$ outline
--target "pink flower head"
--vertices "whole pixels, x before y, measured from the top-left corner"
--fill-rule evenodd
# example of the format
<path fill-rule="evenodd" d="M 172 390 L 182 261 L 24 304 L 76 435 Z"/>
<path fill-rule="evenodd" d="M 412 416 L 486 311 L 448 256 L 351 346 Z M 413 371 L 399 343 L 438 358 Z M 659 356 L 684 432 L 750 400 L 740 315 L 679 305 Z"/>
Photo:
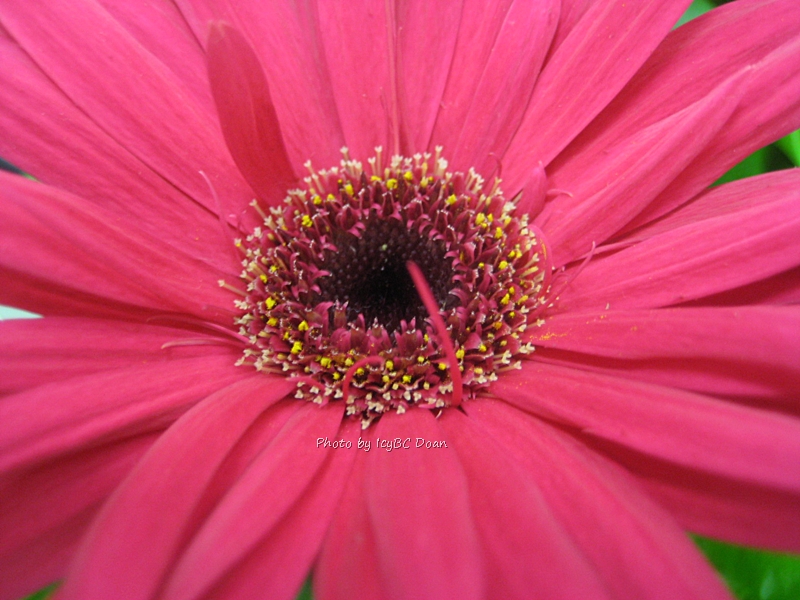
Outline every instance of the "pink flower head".
<path fill-rule="evenodd" d="M 729 593 L 683 530 L 766 548 L 800 552 L 800 171 L 789 170 L 709 188 L 720 175 L 753 151 L 800 127 L 800 4 L 795 0 L 738 0 L 672 31 L 688 0 L 429 0 L 320 2 L 188 0 L 142 3 L 101 0 L 4 0 L 0 4 L 0 155 L 39 180 L 0 173 L 0 301 L 47 317 L 0 324 L 0 600 L 12 600 L 56 581 L 58 600 L 292 599 L 310 573 L 319 600 L 361 598 L 727 598 Z"/>

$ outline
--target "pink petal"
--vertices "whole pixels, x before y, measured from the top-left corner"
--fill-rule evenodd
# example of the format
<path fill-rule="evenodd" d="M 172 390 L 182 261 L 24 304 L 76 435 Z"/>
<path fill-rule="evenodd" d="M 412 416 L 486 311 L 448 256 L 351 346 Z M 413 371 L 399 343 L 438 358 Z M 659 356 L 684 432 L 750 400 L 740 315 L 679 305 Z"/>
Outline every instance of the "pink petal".
<path fill-rule="evenodd" d="M 254 191 L 269 206 L 276 205 L 282 201 L 290 187 L 294 187 L 296 178 L 289 163 L 268 86 L 257 57 L 242 35 L 228 24 L 217 22 L 211 26 L 208 43 L 208 65 L 211 87 L 227 145 L 240 170 Z"/>
<path fill-rule="evenodd" d="M 6 284 L 0 293 L 0 301 L 44 314 L 75 314 L 94 310 L 94 314 L 131 315 L 141 314 L 147 309 L 163 312 L 190 312 L 204 320 L 215 320 L 226 326 L 230 326 L 233 295 L 219 286 L 219 278 L 235 279 L 137 230 L 134 224 L 122 222 L 112 214 L 77 197 L 11 174 L 0 173 L 0 197 L 4 203 L 4 218 L 0 224 L 0 275 Z"/>
<path fill-rule="evenodd" d="M 593 241 L 600 245 L 630 221 L 691 162 L 727 121 L 740 95 L 742 77 L 739 73 L 704 98 L 680 112 L 635 133 L 583 168 L 580 180 L 572 182 L 572 187 L 565 186 L 554 176 L 549 180 L 554 187 L 568 189 L 571 194 L 559 196 L 547 205 L 536 219 L 554 250 L 554 265 L 560 266 L 577 258 L 591 249 Z"/>
<path fill-rule="evenodd" d="M 306 403 L 289 421 L 275 438 L 258 456 L 229 490 L 196 534 L 172 571 L 163 593 L 164 600 L 201 598 L 244 558 L 257 547 L 291 509 L 319 471 L 329 454 L 328 450 L 316 445 L 317 440 L 325 437 L 336 439 L 342 416 L 342 406 L 321 407 Z"/>
<path fill-rule="evenodd" d="M 319 600 L 343 600 L 353 598 L 368 600 L 382 600 L 388 596 L 382 591 L 380 569 L 373 528 L 370 522 L 364 486 L 367 452 L 359 452 L 356 458 L 339 506 L 333 518 L 322 547 L 318 561 L 313 571 L 313 584 L 314 596 Z M 375 447 L 374 427 L 363 434 L 363 439 L 370 441 L 372 451 L 381 451 Z"/>
<path fill-rule="evenodd" d="M 770 54 L 760 62 L 753 66 L 748 88 L 728 124 L 703 152 L 703 160 L 692 165 L 673 182 L 630 227 L 646 223 L 672 210 L 705 188 L 732 167 L 758 149 L 794 131 L 800 123 L 800 67 L 796 58 L 800 50 L 800 35 Z M 764 90 L 769 90 L 769 102 L 764 102 Z M 800 13 L 795 3 L 795 14 Z"/>
<path fill-rule="evenodd" d="M 684 302 L 728 290 L 781 273 L 800 264 L 800 255 L 796 242 L 800 237 L 800 190 L 795 189 L 790 195 L 784 193 L 780 199 L 744 210 L 694 223 L 657 235 L 629 248 L 591 262 L 567 288 L 558 304 L 558 311 L 600 308 L 651 308 Z"/>
<path fill-rule="evenodd" d="M 353 0 L 345 3 L 319 2 L 319 33 L 330 73 L 332 89 L 344 133 L 345 142 L 352 155 L 361 160 L 373 155 L 375 146 L 383 146 L 386 152 L 392 154 L 400 152 L 400 116 L 397 93 L 397 56 L 395 15 L 388 13 L 390 5 L 377 0 Z"/>
<path fill-rule="evenodd" d="M 17 600 L 62 578 L 80 540 L 104 500 L 115 488 L 155 439 L 157 434 L 147 434 L 79 453 L 61 457 L 44 465 L 10 475 L 0 475 L 0 529 L 4 532 L 0 544 L 0 599 L 5 600 Z"/>
<path fill-rule="evenodd" d="M 456 167 L 465 171 L 473 166 L 486 177 L 498 168 L 499 160 L 519 125 L 534 88 L 558 20 L 559 6 L 555 0 L 542 2 L 514 2 L 505 12 L 496 15 L 497 24 L 489 23 L 495 31 L 480 31 L 476 22 L 486 19 L 484 10 L 465 13 L 464 19 L 468 21 L 460 33 L 460 43 L 467 52 L 463 58 L 456 56 L 448 83 L 448 92 L 444 99 L 436 127 L 442 131 L 439 140 Z M 475 39 L 473 32 L 476 28 L 482 37 Z"/>
<path fill-rule="evenodd" d="M 83 448 L 92 447 L 100 443 L 166 427 L 199 400 L 239 379 L 247 376 L 226 357 L 211 356 L 174 360 L 165 363 L 138 365 L 114 371 L 95 373 L 41 386 L 4 398 L 0 404 L 0 472 L 28 465 Z M 250 377 L 262 377 L 256 373 Z"/>
<path fill-rule="evenodd" d="M 314 479 L 287 515 L 285 515 L 263 543 L 225 576 L 212 592 L 213 598 L 236 600 L 247 597 L 254 589 L 265 598 L 293 600 L 297 595 L 310 570 L 321 545 L 334 511 L 342 508 L 341 494 L 348 479 L 357 450 L 334 451 L 322 468 L 319 477 Z M 355 446 L 360 425 L 356 420 L 343 423 L 343 429 L 337 437 L 351 440 Z M 344 574 L 354 578 L 362 578 L 362 565 L 357 570 Z M 349 531 L 345 540 L 352 541 Z M 363 594 L 351 598 L 364 598 Z"/>
<path fill-rule="evenodd" d="M 506 439 L 507 431 L 494 436 L 478 426 L 472 414 L 477 405 L 470 405 L 468 417 L 457 411 L 448 411 L 441 419 L 442 429 L 447 433 L 447 442 L 454 448 L 465 471 L 473 515 L 486 559 L 488 598 L 528 598 L 534 589 L 539 597 L 551 599 L 600 598 L 610 597 L 591 565 L 585 558 L 583 551 L 559 524 L 530 474 L 536 472 L 523 470 L 500 440 Z"/>
<path fill-rule="evenodd" d="M 77 194 L 119 215 L 129 223 L 135 223 L 145 231 L 217 268 L 239 270 L 238 257 L 231 251 L 220 251 L 219 246 L 230 244 L 230 233 L 222 237 L 218 218 L 164 180 L 161 176 L 131 154 L 76 107 L 12 40 L 0 31 L 0 60 L 6 68 L 0 70 L 0 101 L 5 109 L 0 114 L 0 155 L 44 182 Z M 211 197 L 208 188 L 203 198 L 209 203 Z M 25 139 L 24 145 L 14 141 Z"/>
<path fill-rule="evenodd" d="M 205 490 L 227 454 L 257 417 L 267 408 L 290 392 L 296 386 L 286 378 L 255 376 L 225 388 L 203 400 L 185 414 L 163 434 L 114 495 L 94 523 L 59 593 L 61 599 L 104 600 L 123 590 L 128 599 L 153 597 L 187 532 L 188 524 Z"/>
<path fill-rule="evenodd" d="M 783 305 L 800 303 L 800 266 L 771 277 L 738 288 L 713 295 L 688 303 L 686 305 L 699 306 L 741 306 L 754 304 Z"/>
<path fill-rule="evenodd" d="M 550 56 L 555 51 L 568 36 L 574 27 L 578 24 L 585 13 L 593 3 L 593 0 L 561 0 L 561 11 L 555 36 L 551 45 Z"/>
<path fill-rule="evenodd" d="M 589 562 L 613 598 L 637 600 L 651 598 L 730 598 L 722 582 L 670 515 L 647 498 L 635 480 L 623 470 L 584 447 L 562 432 L 499 402 L 490 401 L 477 404 L 471 408 L 470 415 L 476 440 L 494 439 L 500 442 L 500 451 L 506 462 L 517 464 L 523 475 L 516 480 L 536 485 L 552 511 L 554 520 L 569 533 L 583 558 Z"/>
<path fill-rule="evenodd" d="M 102 5 L 147 51 L 169 68 L 173 76 L 180 80 L 210 115 L 214 113 L 213 101 L 209 89 L 203 47 L 173 1 L 133 5 L 125 0 L 99 0 Z"/>
<path fill-rule="evenodd" d="M 186 346 L 162 348 L 167 343 L 201 337 L 213 341 L 205 331 L 201 334 L 183 329 L 96 319 L 51 317 L 44 319 L 19 319 L 0 322 L 0 394 L 6 394 L 101 371 L 109 371 L 146 363 L 151 364 L 164 363 L 174 359 L 217 354 L 230 357 L 230 362 L 235 362 L 238 353 L 226 346 Z"/>
<path fill-rule="evenodd" d="M 511 197 L 524 186 L 529 166 L 541 160 L 545 166 L 599 113 L 629 80 L 653 51 L 689 4 L 687 0 L 670 1 L 610 0 L 594 3 L 585 13 L 547 63 L 538 81 L 524 118 L 504 157 L 504 190 Z"/>
<path fill-rule="evenodd" d="M 213 211 L 217 211 L 206 182 L 198 173 L 201 169 L 211 180 L 223 205 L 224 214 L 238 215 L 251 199 L 251 192 L 238 173 L 222 141 L 217 124 L 163 64 L 151 55 L 116 21 L 93 0 L 62 0 L 48 3 L 46 11 L 24 0 L 10 0 L 0 5 L 0 21 L 6 30 L 72 101 L 132 154 L 190 197 L 197 200 L 208 199 L 206 206 Z M 103 74 L 102 86 L 98 82 L 98 72 Z"/>
<path fill-rule="evenodd" d="M 407 0 L 395 4 L 393 20 L 396 31 L 386 33 L 393 37 L 396 50 L 396 79 L 398 108 L 401 116 L 401 150 L 407 157 L 428 148 L 447 80 L 452 68 L 457 37 L 460 33 L 460 29 L 464 0 L 452 0 L 448 2 L 431 2 L 427 0 Z"/>
<path fill-rule="evenodd" d="M 800 514 L 797 509 L 798 495 L 731 480 L 711 477 L 686 469 L 680 469 L 656 460 L 648 460 L 644 457 L 627 455 L 616 457 L 628 470 L 638 477 L 641 483 L 654 498 L 671 512 L 683 527 L 699 534 L 753 547 L 800 553 Z"/>
<path fill-rule="evenodd" d="M 266 76 L 288 154 L 295 173 L 305 173 L 303 165 L 308 159 L 325 168 L 338 163 L 344 140 L 328 71 L 319 34 L 319 18 L 315 3 L 264 2 L 260 0 L 237 0 L 233 3 L 226 0 L 174 0 L 199 39 L 206 40 L 209 21 L 222 19 L 228 21 L 245 34 L 260 60 Z"/>
<path fill-rule="evenodd" d="M 484 576 L 478 540 L 469 504 L 467 481 L 456 454 L 449 448 L 428 449 L 414 447 L 418 437 L 428 440 L 444 440 L 443 433 L 430 412 L 419 409 L 412 409 L 403 415 L 389 414 L 383 416 L 377 427 L 376 438 L 385 443 L 396 439 L 407 440 L 410 447 L 389 452 L 377 447 L 367 457 L 365 489 L 383 587 L 390 598 L 479 598 L 483 596 Z"/>
<path fill-rule="evenodd" d="M 630 453 L 642 454 L 705 473 L 800 495 L 800 420 L 772 412 L 755 409 L 682 391 L 544 364 L 526 363 L 521 372 L 506 374 L 492 386 L 492 393 L 512 404 L 536 415 L 575 427 L 593 439 L 606 440 Z"/>
<path fill-rule="evenodd" d="M 754 70 L 763 70 L 763 65 L 754 67 L 771 52 L 795 36 L 800 25 L 800 14 L 797 3 L 790 0 L 741 0 L 714 10 L 671 32 L 630 82 L 611 103 L 552 164 L 548 171 L 556 183 L 554 187 L 568 189 L 581 184 L 584 167 L 604 158 L 608 150 L 636 133 L 683 110 L 707 96 L 735 74 L 746 68 L 752 75 L 745 89 L 741 107 L 756 101 L 759 105 L 772 103 L 763 101 L 763 90 L 770 89 L 770 98 L 775 93 L 770 85 L 760 87 L 752 77 Z M 703 158 L 691 166 L 690 170 L 700 168 L 709 179 L 691 193 L 695 193 L 717 178 L 704 151 Z M 767 142 L 752 146 L 753 151 Z M 727 136 L 728 126 L 720 135 Z M 726 153 L 732 149 L 725 145 Z M 684 201 L 691 196 L 681 196 Z"/>
<path fill-rule="evenodd" d="M 716 394 L 793 397 L 800 383 L 800 307 L 751 307 L 689 308 L 646 310 L 572 312 L 547 318 L 542 327 L 535 330 L 530 339 L 536 346 L 625 361 L 608 365 L 621 377 L 643 378 L 652 382 Z"/>
<path fill-rule="evenodd" d="M 690 202 L 655 222 L 639 228 L 624 238 L 624 242 L 643 240 L 658 234 L 713 217 L 724 216 L 796 195 L 796 191 L 800 185 L 800 169 L 788 169 L 780 171 L 772 172 L 735 181 L 709 189 L 695 198 Z"/>

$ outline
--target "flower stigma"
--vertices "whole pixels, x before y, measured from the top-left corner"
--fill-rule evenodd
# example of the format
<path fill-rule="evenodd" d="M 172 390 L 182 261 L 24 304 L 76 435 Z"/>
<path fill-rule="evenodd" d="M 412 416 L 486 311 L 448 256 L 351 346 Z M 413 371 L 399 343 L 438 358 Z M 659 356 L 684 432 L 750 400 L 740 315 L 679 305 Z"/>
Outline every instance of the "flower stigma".
<path fill-rule="evenodd" d="M 298 380 L 297 397 L 321 404 L 343 399 L 347 414 L 360 419 L 364 428 L 386 411 L 404 412 L 412 406 L 439 410 L 452 404 L 452 398 L 471 398 L 484 389 L 504 370 L 519 367 L 519 357 L 535 350 L 522 334 L 547 304 L 548 278 L 543 241 L 528 224 L 528 215 L 515 215 L 516 205 L 504 198 L 497 178 L 490 189 L 475 171 L 449 172 L 440 150 L 410 157 L 394 156 L 387 161 L 380 147 L 366 165 L 350 158 L 346 147 L 339 167 L 316 171 L 308 161 L 304 188 L 291 190 L 282 204 L 265 212 L 253 201 L 264 223 L 243 240 L 236 240 L 243 258 L 246 295 L 235 303 L 242 313 L 236 320 L 240 334 L 250 340 L 238 364 L 248 364 L 263 372 L 282 372 Z M 462 381 L 454 395 L 454 379 Z M 439 307 L 435 318 L 429 308 Z"/>

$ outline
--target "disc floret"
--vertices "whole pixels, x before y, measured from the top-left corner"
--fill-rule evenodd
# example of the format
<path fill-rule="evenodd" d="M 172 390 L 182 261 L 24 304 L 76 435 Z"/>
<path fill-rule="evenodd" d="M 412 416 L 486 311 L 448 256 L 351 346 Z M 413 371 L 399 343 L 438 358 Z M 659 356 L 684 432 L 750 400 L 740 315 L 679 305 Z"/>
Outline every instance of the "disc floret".
<path fill-rule="evenodd" d="M 283 204 L 265 213 L 254 203 L 264 223 L 238 245 L 244 254 L 242 278 L 247 282 L 246 298 L 236 303 L 243 312 L 236 322 L 249 343 L 240 362 L 266 372 L 285 372 L 298 380 L 297 397 L 321 403 L 344 398 L 342 381 L 347 378 L 347 414 L 361 417 L 365 425 L 388 409 L 403 412 L 413 405 L 429 408 L 445 408 L 453 387 L 445 352 L 404 265 L 410 261 L 418 265 L 430 287 L 455 348 L 465 396 L 470 397 L 487 388 L 501 370 L 518 366 L 519 357 L 534 350 L 520 338 L 545 302 L 548 272 L 542 267 L 543 245 L 528 225 L 526 215 L 515 216 L 515 204 L 504 199 L 497 179 L 487 191 L 484 180 L 475 172 L 450 172 L 440 152 L 385 159 L 379 147 L 365 165 L 345 155 L 338 168 L 315 171 L 309 162 L 303 189 L 290 190 Z"/>

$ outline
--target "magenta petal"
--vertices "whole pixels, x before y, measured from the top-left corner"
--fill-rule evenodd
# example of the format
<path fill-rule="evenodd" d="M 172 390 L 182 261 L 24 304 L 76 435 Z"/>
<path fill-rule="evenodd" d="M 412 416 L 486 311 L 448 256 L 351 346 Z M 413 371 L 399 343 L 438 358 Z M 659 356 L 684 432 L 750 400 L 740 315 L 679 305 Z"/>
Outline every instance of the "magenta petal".
<path fill-rule="evenodd" d="M 209 76 L 211 87 L 227 145 L 240 170 L 257 195 L 269 206 L 278 204 L 295 181 L 295 176 L 289 163 L 267 83 L 257 57 L 241 34 L 229 25 L 219 22 L 211 25 L 207 49 Z"/>
<path fill-rule="evenodd" d="M 800 385 L 800 307 L 747 306 L 615 311 L 573 312 L 548 317 L 541 328 L 537 328 L 529 340 L 539 347 L 613 359 L 625 359 L 625 363 L 614 363 L 620 377 L 643 378 L 666 385 L 712 393 L 739 396 L 782 396 L 792 399 Z"/>
<path fill-rule="evenodd" d="M 589 7 L 561 45 L 549 59 L 538 81 L 524 118 L 504 157 L 504 190 L 512 196 L 523 187 L 531 165 L 541 160 L 545 166 L 598 114 L 630 79 L 672 27 L 689 4 L 689 0 L 668 1 L 622 0 L 595 2 Z"/>
<path fill-rule="evenodd" d="M 516 463 L 523 474 L 515 480 L 536 485 L 552 511 L 553 519 L 571 536 L 583 559 L 592 565 L 595 573 L 613 598 L 634 600 L 679 598 L 684 599 L 731 598 L 720 579 L 671 516 L 647 498 L 635 480 L 622 469 L 590 451 L 562 432 L 499 402 L 489 401 L 473 406 L 469 418 L 474 424 L 475 440 L 493 439 L 498 441 L 505 461 Z"/>
<path fill-rule="evenodd" d="M 401 117 L 401 151 L 408 156 L 428 148 L 432 132 L 448 77 L 451 70 L 462 13 L 464 0 L 451 0 L 447 2 L 431 2 L 427 0 L 407 0 L 396 4 L 394 18 L 397 32 L 389 33 L 397 38 L 392 43 L 396 44 L 396 71 L 399 113 Z"/>
<path fill-rule="evenodd" d="M 347 483 L 356 450 L 333 452 L 319 473 L 288 513 L 262 543 L 251 554 L 224 576 L 210 595 L 217 600 L 239 600 L 246 597 L 256 589 L 264 598 L 294 600 L 307 577 L 327 531 L 334 511 L 342 509 L 341 494 Z M 350 440 L 355 446 L 361 424 L 355 421 L 346 421 L 336 438 Z M 352 542 L 352 533 L 348 532 L 344 540 Z M 362 576 L 362 564 L 358 570 L 358 578 Z M 365 598 L 361 594 L 350 598 Z M 318 592 L 315 597 L 324 598 Z"/>
<path fill-rule="evenodd" d="M 495 2 L 466 5 L 456 53 L 437 120 L 434 143 L 443 145 L 454 166 L 465 171 L 472 166 L 486 177 L 497 169 L 498 162 L 520 122 L 535 85 L 558 20 L 558 2 L 549 0 L 545 2 L 515 2 L 509 5 Z"/>
<path fill-rule="evenodd" d="M 126 598 L 144 600 L 153 597 L 183 538 L 188 523 L 206 487 L 226 455 L 260 413 L 290 392 L 294 385 L 289 380 L 256 376 L 230 386 L 208 397 L 180 418 L 157 442 L 113 496 L 94 523 L 70 572 L 58 594 L 62 599 L 103 600 L 125 590 Z"/>
<path fill-rule="evenodd" d="M 698 154 L 727 121 L 738 100 L 742 86 L 742 72 L 696 103 L 677 113 L 636 133 L 580 169 L 580 177 L 564 183 L 556 174 L 549 179 L 552 186 L 570 192 L 556 198 L 546 206 L 536 220 L 553 249 L 555 266 L 564 265 L 590 250 L 593 242 L 599 246 L 642 211 Z"/>
<path fill-rule="evenodd" d="M 209 21 L 222 20 L 232 23 L 238 30 L 243 32 L 259 58 L 266 76 L 288 154 L 295 173 L 305 173 L 303 165 L 310 158 L 315 164 L 326 167 L 337 163 L 340 157 L 339 150 L 344 142 L 326 61 L 321 59 L 323 50 L 319 34 L 319 20 L 316 3 L 264 2 L 260 0 L 174 0 L 199 39 L 205 43 Z"/>
<path fill-rule="evenodd" d="M 529 412 L 576 428 L 592 438 L 605 440 L 629 452 L 638 453 L 713 475 L 753 483 L 766 488 L 787 491 L 800 497 L 800 420 L 773 412 L 755 409 L 682 391 L 544 364 L 526 363 L 521 371 L 506 375 L 492 386 L 492 392 L 504 400 Z"/>
<path fill-rule="evenodd" d="M 93 0 L 60 0 L 49 3 L 45 11 L 25 0 L 10 0 L 0 4 L 0 21 L 5 29 L 74 103 L 132 154 L 190 197 L 201 201 L 213 212 L 218 212 L 207 184 L 197 171 L 202 170 L 210 178 L 223 205 L 224 214 L 239 214 L 251 199 L 251 191 L 239 175 L 225 147 L 213 116 L 201 107 L 166 66 L 151 55 L 115 20 Z M 102 74 L 103 85 L 98 85 L 98 74 Z"/>
<path fill-rule="evenodd" d="M 366 452 L 359 452 L 337 510 L 333 518 L 322 547 L 318 561 L 313 572 L 313 587 L 315 598 L 322 600 L 344 600 L 355 598 L 366 600 L 383 600 L 387 595 L 381 590 L 381 579 L 374 534 L 368 511 L 364 485 L 365 469 L 367 456 Z M 375 435 L 368 431 L 362 437 L 374 447 Z"/>
<path fill-rule="evenodd" d="M 584 167 L 604 158 L 609 149 L 637 132 L 685 109 L 710 94 L 732 76 L 745 68 L 750 73 L 738 113 L 744 107 L 754 103 L 766 110 L 778 105 L 775 84 L 782 76 L 775 72 L 775 82 L 759 84 L 753 75 L 764 70 L 763 58 L 796 36 L 800 22 L 800 6 L 792 0 L 739 0 L 716 9 L 671 32 L 630 82 L 611 103 L 552 164 L 549 172 L 562 183 L 556 187 L 569 188 L 580 183 Z M 665 192 L 653 205 L 660 214 L 686 200 L 716 179 L 724 170 L 719 172 L 705 149 L 702 159 L 689 167 L 689 171 L 705 177 L 705 182 L 679 193 Z M 752 151 L 781 136 L 760 126 L 746 131 L 744 142 Z M 746 155 L 739 152 L 729 138 L 722 146 L 715 139 L 713 146 L 720 149 L 731 166 Z M 764 102 L 764 89 L 769 89 L 770 102 Z M 720 136 L 727 138 L 731 125 L 721 131 Z M 674 185 L 682 186 L 683 174 Z M 784 74 L 793 70 L 785 64 Z M 794 96 L 784 95 L 787 102 Z"/>
<path fill-rule="evenodd" d="M 214 356 L 174 360 L 160 364 L 145 364 L 112 371 L 91 374 L 41 386 L 3 398 L 0 404 L 0 471 L 19 468 L 83 448 L 141 433 L 165 428 L 199 400 L 242 377 L 241 370 L 233 365 L 229 357 Z"/>
<path fill-rule="evenodd" d="M 103 502 L 156 439 L 157 434 L 148 434 L 60 457 L 45 464 L 11 474 L 0 475 L 0 530 L 4 531 L 0 539 L 0 600 L 17 600 L 63 578 L 68 565 L 80 541 Z"/>
<path fill-rule="evenodd" d="M 94 299 L 88 304 L 95 314 L 141 314 L 144 308 L 161 312 L 190 312 L 204 320 L 216 319 L 229 326 L 232 294 L 220 288 L 218 280 L 227 274 L 214 270 L 194 258 L 136 229 L 134 224 L 121 222 L 118 217 L 77 197 L 8 173 L 0 173 L 0 197 L 5 205 L 4 218 L 0 223 L 0 278 L 8 282 L 0 292 L 0 301 L 45 314 L 72 314 L 85 312 L 86 298 Z"/>
<path fill-rule="evenodd" d="M 233 363 L 239 352 L 227 346 L 185 346 L 162 349 L 165 344 L 181 340 L 203 338 L 214 342 L 207 334 L 174 328 L 98 319 L 49 317 L 45 319 L 21 319 L 0 322 L 0 394 L 7 394 L 91 373 L 127 368 L 142 363 L 157 364 L 180 358 L 218 354 L 227 355 Z"/>
<path fill-rule="evenodd" d="M 0 155 L 43 182 L 79 195 L 132 223 L 174 247 L 181 248 L 217 268 L 239 268 L 231 252 L 220 252 L 212 242 L 220 238 L 219 220 L 216 215 L 202 208 L 203 204 L 184 194 L 131 154 L 77 108 L 16 44 L 0 31 L 0 61 L 5 67 L 0 72 L 0 102 L 4 108 L 0 115 Z M 207 192 L 200 200 L 211 200 Z M 24 145 L 14 141 L 24 139 Z"/>
<path fill-rule="evenodd" d="M 560 525 L 530 475 L 533 471 L 524 470 L 499 441 L 506 438 L 506 431 L 493 436 L 477 426 L 472 414 L 478 406 L 469 406 L 469 417 L 457 411 L 448 411 L 441 419 L 442 428 L 447 434 L 447 442 L 453 446 L 464 469 L 469 487 L 470 500 L 475 523 L 486 559 L 488 598 L 527 598 L 535 588 L 537 596 L 550 599 L 611 598 L 590 563 L 585 559 L 582 548 L 578 547 Z"/>
<path fill-rule="evenodd" d="M 670 230 L 610 256 L 600 257 L 589 264 L 563 293 L 558 305 L 558 311 L 608 308 L 650 308 L 680 303 L 728 290 L 781 273 L 800 264 L 796 241 L 800 238 L 800 188 L 788 194 L 783 193 L 774 201 Z"/>
<path fill-rule="evenodd" d="M 398 439 L 408 441 L 409 448 L 388 452 L 377 447 L 369 454 L 366 470 L 365 491 L 381 571 L 382 585 L 390 598 L 481 598 L 484 577 L 477 537 L 469 505 L 467 482 L 462 468 L 455 453 L 449 448 L 428 449 L 415 447 L 417 438 L 428 440 L 444 440 L 443 434 L 430 411 L 412 409 L 403 415 L 385 414 L 377 426 L 376 437 L 385 443 Z M 398 510 L 398 498 L 407 503 L 403 510 Z"/>
<path fill-rule="evenodd" d="M 363 160 L 373 155 L 375 146 L 382 146 L 388 154 L 400 152 L 400 109 L 397 98 L 397 81 L 395 15 L 387 13 L 390 4 L 376 0 L 350 0 L 344 3 L 324 1 L 319 3 L 319 33 L 330 73 L 330 82 L 344 133 L 345 142 L 353 157 Z"/>
<path fill-rule="evenodd" d="M 321 407 L 306 402 L 289 420 L 284 428 L 254 460 L 237 481 L 231 485 L 227 493 L 202 525 L 171 572 L 163 593 L 164 600 L 184 600 L 202 598 L 233 568 L 262 542 L 292 508 L 324 463 L 329 451 L 316 445 L 319 438 L 335 439 L 342 417 L 342 406 Z"/>
<path fill-rule="evenodd" d="M 753 547 L 796 553 L 800 552 L 800 513 L 797 509 L 798 495 L 720 478 L 714 478 L 686 469 L 678 469 L 657 460 L 649 460 L 627 454 L 616 456 L 617 460 L 637 477 L 650 496 L 671 512 L 684 528 L 699 534 Z"/>
<path fill-rule="evenodd" d="M 125 0 L 100 0 L 100 4 L 151 54 L 170 69 L 173 76 L 180 80 L 210 115 L 214 112 L 213 100 L 208 86 L 207 73 L 203 48 L 198 37 L 196 37 L 181 13 L 175 2 L 162 2 L 150 4 L 133 4 Z"/>

